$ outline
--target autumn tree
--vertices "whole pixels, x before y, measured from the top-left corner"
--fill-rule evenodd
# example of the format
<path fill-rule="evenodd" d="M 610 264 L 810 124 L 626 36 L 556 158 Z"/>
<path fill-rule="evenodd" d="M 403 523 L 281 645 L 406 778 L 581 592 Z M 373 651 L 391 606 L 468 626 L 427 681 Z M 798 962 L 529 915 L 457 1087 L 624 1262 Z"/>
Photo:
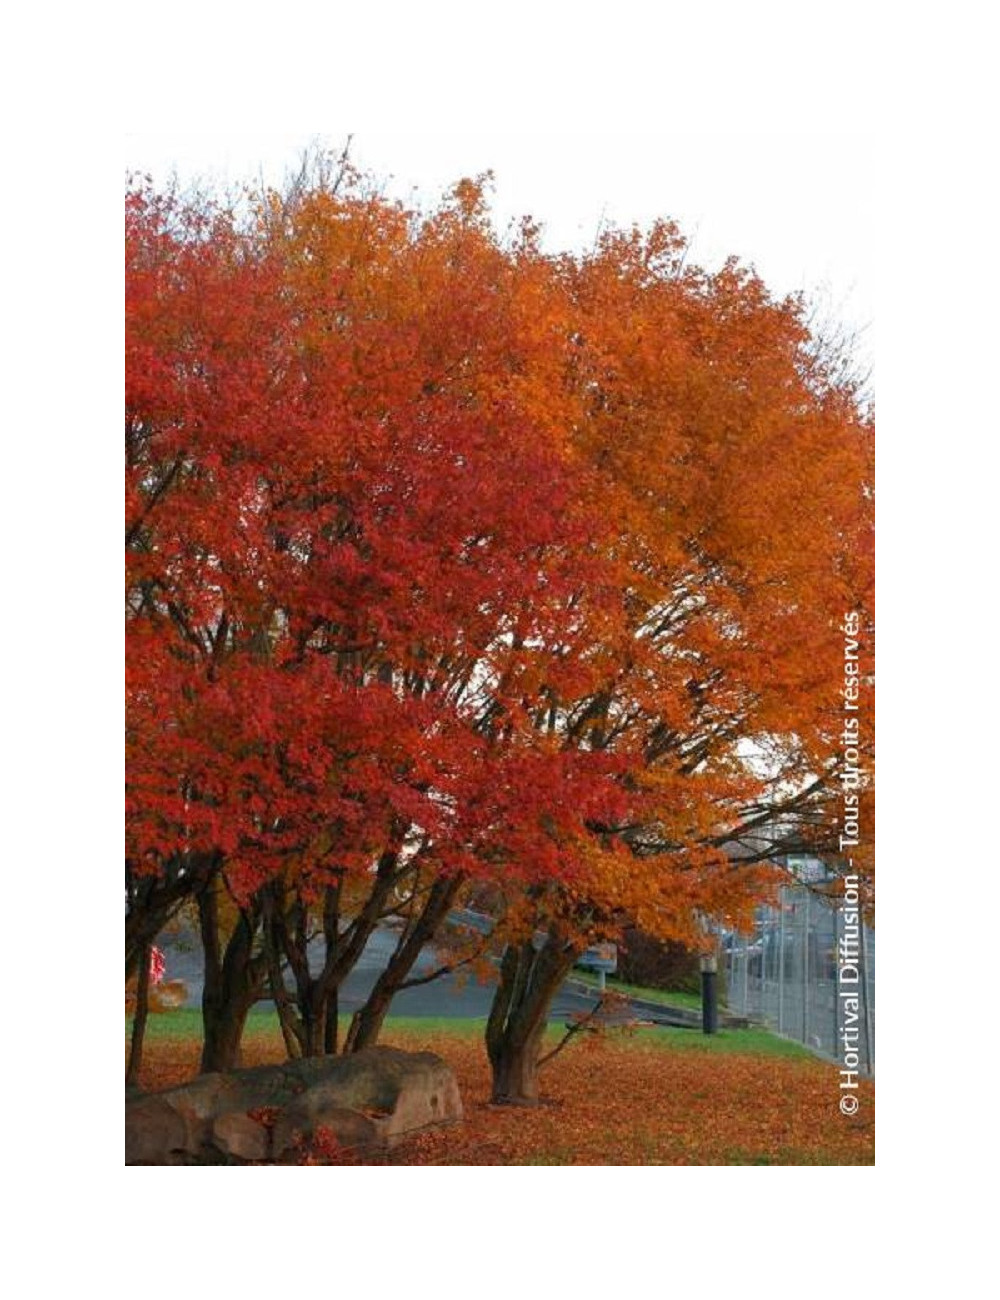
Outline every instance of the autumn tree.
<path fill-rule="evenodd" d="M 585 579 L 587 522 L 574 503 L 571 466 L 545 426 L 544 380 L 552 366 L 531 280 L 491 232 L 479 187 L 467 182 L 426 220 L 358 190 L 324 185 L 291 198 L 267 194 L 244 215 L 134 190 L 128 198 L 127 546 L 129 899 L 127 963 L 186 895 L 197 900 L 206 965 L 204 1069 L 232 1065 L 246 1014 L 267 984 L 283 1004 L 279 972 L 286 963 L 294 976 L 296 1010 L 283 1018 L 289 1043 L 308 1053 L 336 1045 L 336 992 L 401 885 L 419 872 L 428 894 L 417 934 L 438 926 L 463 879 L 492 869 L 488 793 L 524 776 L 526 758 L 511 753 L 513 724 L 495 725 L 532 654 L 529 638 L 553 631 L 571 594 Z M 520 846 L 546 848 L 549 809 L 537 801 L 514 801 Z M 321 915 L 327 951 L 319 972 L 308 966 L 309 918 Z M 360 1021 L 350 1042 L 367 1042 L 384 1015 L 385 999 Z M 531 772 L 562 769 L 565 760 L 537 745 Z"/>
<path fill-rule="evenodd" d="M 419 214 L 382 198 L 345 166 L 231 210 L 134 187 L 127 196 L 127 969 L 184 899 L 197 900 L 206 965 L 204 1069 L 232 1065 L 249 1006 L 268 989 L 277 1001 L 290 1053 L 339 1047 L 337 991 L 382 917 L 411 900 L 394 958 L 345 1037 L 348 1050 L 373 1042 L 389 1004 L 467 882 L 489 882 L 507 896 L 507 948 L 487 1040 L 500 1100 L 535 1096 L 539 1046 L 552 994 L 581 948 L 632 920 L 651 934 L 688 939 L 703 917 L 749 908 L 759 882 L 730 868 L 725 841 L 768 825 L 785 842 L 819 837 L 832 767 L 836 622 L 847 608 L 867 609 L 870 432 L 850 391 L 823 371 L 797 303 L 773 303 L 760 283 L 731 263 L 715 276 L 685 266 L 676 230 L 608 234 L 587 257 L 547 256 L 530 222 L 501 239 L 492 227 L 482 183 L 462 181 L 433 212 Z M 315 931 L 325 950 L 318 967 L 308 948 Z"/>
<path fill-rule="evenodd" d="M 598 687 L 570 697 L 549 691 L 546 726 L 568 750 L 600 751 L 619 760 L 628 808 L 622 819 L 589 823 L 595 848 L 580 851 L 573 879 L 538 887 L 505 956 L 487 1035 L 496 1101 L 535 1098 L 541 1034 L 553 993 L 587 942 L 618 937 L 625 922 L 661 938 L 704 946 L 706 919 L 744 920 L 767 879 L 756 866 L 786 851 L 837 854 L 836 781 L 843 615 L 856 609 L 868 623 L 871 606 L 871 430 L 852 387 L 831 374 L 810 338 L 799 301 L 774 301 L 759 280 L 732 261 L 714 276 L 685 264 L 683 240 L 668 224 L 647 234 L 611 232 L 570 270 L 576 314 L 569 371 L 586 407 L 571 437 L 586 472 L 580 479 L 609 520 L 599 544 L 616 577 L 619 606 L 599 637 L 576 646 L 576 653 L 601 666 Z"/>

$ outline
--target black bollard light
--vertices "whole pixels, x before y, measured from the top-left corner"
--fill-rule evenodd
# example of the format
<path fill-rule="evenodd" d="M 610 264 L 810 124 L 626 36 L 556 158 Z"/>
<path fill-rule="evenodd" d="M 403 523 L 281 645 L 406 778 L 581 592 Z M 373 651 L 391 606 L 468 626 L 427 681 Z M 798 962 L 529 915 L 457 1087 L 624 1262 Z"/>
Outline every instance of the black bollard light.
<path fill-rule="evenodd" d="M 717 977 L 717 958 L 713 955 L 702 955 L 700 960 L 702 1003 L 702 1032 L 707 1035 L 718 1033 Z"/>

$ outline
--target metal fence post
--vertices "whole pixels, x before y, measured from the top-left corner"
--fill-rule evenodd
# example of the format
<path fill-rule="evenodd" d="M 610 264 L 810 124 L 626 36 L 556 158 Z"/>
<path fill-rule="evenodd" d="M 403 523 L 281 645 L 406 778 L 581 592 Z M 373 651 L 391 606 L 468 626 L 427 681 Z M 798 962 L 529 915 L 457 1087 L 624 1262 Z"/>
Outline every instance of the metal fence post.
<path fill-rule="evenodd" d="M 767 909 L 762 909 L 762 918 L 758 924 L 758 937 L 756 941 L 760 946 L 760 1008 L 762 1020 L 767 1021 L 767 1003 L 766 999 L 767 989 L 766 954 Z"/>
<path fill-rule="evenodd" d="M 779 893 L 779 956 L 778 979 L 778 1030 L 781 1034 L 784 1029 L 784 993 L 785 971 L 785 900 L 786 886 L 781 886 Z"/>
<path fill-rule="evenodd" d="M 743 1011 L 744 1015 L 749 1015 L 749 956 L 746 939 L 744 936 L 743 941 Z"/>
<path fill-rule="evenodd" d="M 810 909 L 811 895 L 807 888 L 805 894 L 805 900 L 803 926 L 802 991 L 803 1004 L 802 1019 L 802 1043 L 808 1044 L 809 1015 L 808 1011 L 809 993 L 809 963 Z"/>

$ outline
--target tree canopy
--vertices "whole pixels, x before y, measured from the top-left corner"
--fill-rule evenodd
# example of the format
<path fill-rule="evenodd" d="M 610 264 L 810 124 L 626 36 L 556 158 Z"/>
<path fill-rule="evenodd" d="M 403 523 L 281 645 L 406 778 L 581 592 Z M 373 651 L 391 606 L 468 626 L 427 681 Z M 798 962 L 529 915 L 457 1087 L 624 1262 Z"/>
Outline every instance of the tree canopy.
<path fill-rule="evenodd" d="M 565 955 L 629 922 L 664 938 L 692 939 L 706 916 L 744 918 L 761 888 L 751 865 L 781 848 L 834 850 L 843 617 L 852 610 L 871 623 L 873 423 L 851 384 L 810 333 L 804 302 L 774 299 L 758 278 L 733 260 L 712 274 L 691 264 L 677 227 L 606 231 L 590 252 L 548 255 L 530 221 L 501 236 L 490 219 L 486 179 L 461 181 L 431 212 L 385 199 L 349 167 L 228 206 L 131 185 L 126 195 L 126 342 L 127 869 L 137 945 L 178 899 L 220 879 L 253 933 L 270 915 L 291 959 L 287 906 L 326 906 L 331 983 L 406 881 L 443 916 L 461 881 L 489 882 L 505 897 L 511 937 L 547 929 Z"/>

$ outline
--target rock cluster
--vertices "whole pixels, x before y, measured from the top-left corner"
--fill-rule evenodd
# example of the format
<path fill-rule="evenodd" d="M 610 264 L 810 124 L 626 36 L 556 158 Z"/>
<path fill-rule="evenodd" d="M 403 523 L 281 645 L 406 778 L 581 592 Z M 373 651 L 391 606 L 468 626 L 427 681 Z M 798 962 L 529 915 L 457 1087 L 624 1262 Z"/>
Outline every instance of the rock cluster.
<path fill-rule="evenodd" d="M 205 1074 L 185 1085 L 167 1091 L 126 1096 L 126 1164 L 188 1164 L 291 1160 L 321 1129 L 340 1146 L 362 1154 L 383 1151 L 414 1131 L 462 1119 L 462 1106 L 455 1075 L 441 1058 L 428 1052 L 410 1053 L 387 1047 L 373 1047 L 349 1056 L 316 1057 L 222 1074 Z"/>

